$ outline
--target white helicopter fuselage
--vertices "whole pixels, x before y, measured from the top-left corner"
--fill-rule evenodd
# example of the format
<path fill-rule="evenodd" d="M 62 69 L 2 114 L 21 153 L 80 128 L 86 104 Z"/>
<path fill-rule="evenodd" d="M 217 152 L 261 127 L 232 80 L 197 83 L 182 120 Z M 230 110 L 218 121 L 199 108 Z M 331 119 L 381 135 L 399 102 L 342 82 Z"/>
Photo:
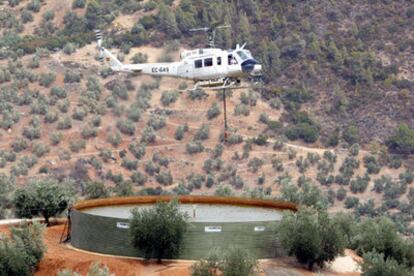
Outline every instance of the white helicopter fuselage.
<path fill-rule="evenodd" d="M 212 48 L 189 50 L 182 51 L 180 56 L 181 60 L 177 62 L 161 63 L 127 64 L 122 63 L 111 53 L 106 49 L 102 47 L 101 54 L 105 60 L 109 62 L 110 66 L 113 71 L 134 73 L 157 76 L 166 76 L 178 78 L 188 79 L 196 81 L 206 81 L 223 79 L 228 78 L 233 78 L 235 79 L 244 77 L 260 75 L 262 67 L 251 55 L 250 51 L 243 49 L 245 47 L 238 47 L 232 50 L 224 50 L 217 48 Z"/>

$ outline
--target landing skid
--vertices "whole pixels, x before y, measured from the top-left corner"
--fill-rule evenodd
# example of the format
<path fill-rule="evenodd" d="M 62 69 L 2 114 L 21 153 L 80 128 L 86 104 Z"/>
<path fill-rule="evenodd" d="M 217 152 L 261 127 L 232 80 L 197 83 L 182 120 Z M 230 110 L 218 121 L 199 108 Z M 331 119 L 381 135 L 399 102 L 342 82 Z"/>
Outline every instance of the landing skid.
<path fill-rule="evenodd" d="M 242 87 L 241 84 L 240 80 L 236 79 L 233 79 L 225 78 L 223 79 L 214 80 L 202 81 L 198 81 L 191 90 L 193 91 L 199 89 L 199 88 L 203 89 L 212 90 L 233 89 L 236 89 L 247 88 L 249 87 Z"/>

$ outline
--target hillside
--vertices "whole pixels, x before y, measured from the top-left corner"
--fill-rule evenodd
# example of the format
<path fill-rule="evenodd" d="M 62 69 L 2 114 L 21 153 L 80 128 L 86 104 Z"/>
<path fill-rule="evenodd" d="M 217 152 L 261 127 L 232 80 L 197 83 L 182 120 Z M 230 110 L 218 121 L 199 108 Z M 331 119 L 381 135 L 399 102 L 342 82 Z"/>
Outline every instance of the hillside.
<path fill-rule="evenodd" d="M 414 175 L 411 155 L 414 151 L 414 57 L 414 3 L 410 1 L 326 1 L 270 1 L 188 1 L 106 1 L 11 0 L 0 3 L 0 180 L 0 184 L 9 183 L 13 188 L 0 187 L 6 200 L 0 206 L 0 217 L 13 217 L 9 202 L 15 190 L 36 178 L 53 177 L 72 191 L 77 199 L 116 195 L 172 193 L 176 194 L 235 195 L 284 199 L 303 203 L 321 200 L 332 213 L 341 211 L 352 212 L 358 217 L 388 216 L 398 224 L 399 231 L 407 235 L 414 234 Z M 238 89 L 228 93 L 228 122 L 231 132 L 228 142 L 223 141 L 222 93 L 208 90 L 189 92 L 193 83 L 171 78 L 156 78 L 115 73 L 98 62 L 93 28 L 103 29 L 105 45 L 125 62 L 144 61 L 152 62 L 178 60 L 180 50 L 204 46 L 204 35 L 191 36 L 186 30 L 223 20 L 234 28 L 217 34 L 220 47 L 231 47 L 246 40 L 254 56 L 264 64 L 264 87 Z"/>

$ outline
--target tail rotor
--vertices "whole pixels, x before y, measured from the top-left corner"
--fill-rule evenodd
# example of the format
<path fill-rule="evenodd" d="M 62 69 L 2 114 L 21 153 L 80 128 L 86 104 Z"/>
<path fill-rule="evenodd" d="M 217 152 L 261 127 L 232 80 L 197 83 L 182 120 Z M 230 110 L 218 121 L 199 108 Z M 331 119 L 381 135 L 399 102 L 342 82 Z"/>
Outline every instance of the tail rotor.
<path fill-rule="evenodd" d="M 103 63 L 104 61 L 104 48 L 102 46 L 102 32 L 98 29 L 96 30 L 95 31 L 95 35 L 97 43 L 97 46 L 99 50 L 99 57 L 98 57 L 100 62 Z"/>

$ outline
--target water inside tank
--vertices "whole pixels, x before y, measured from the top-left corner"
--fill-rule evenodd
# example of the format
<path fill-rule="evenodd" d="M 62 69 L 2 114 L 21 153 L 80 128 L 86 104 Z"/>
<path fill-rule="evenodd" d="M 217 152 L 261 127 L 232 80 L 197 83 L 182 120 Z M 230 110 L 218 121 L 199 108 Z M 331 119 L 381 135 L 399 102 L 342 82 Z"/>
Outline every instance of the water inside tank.
<path fill-rule="evenodd" d="M 221 205 L 215 204 L 181 204 L 179 207 L 180 211 L 188 214 L 190 221 L 199 222 L 243 222 L 266 221 L 276 221 L 281 220 L 283 211 L 275 209 L 258 207 L 246 206 Z M 152 203 L 151 205 L 127 205 L 115 206 L 99 207 L 83 210 L 83 212 L 90 214 L 101 216 L 127 219 L 130 218 L 132 209 L 136 208 L 140 209 L 153 207 Z"/>

